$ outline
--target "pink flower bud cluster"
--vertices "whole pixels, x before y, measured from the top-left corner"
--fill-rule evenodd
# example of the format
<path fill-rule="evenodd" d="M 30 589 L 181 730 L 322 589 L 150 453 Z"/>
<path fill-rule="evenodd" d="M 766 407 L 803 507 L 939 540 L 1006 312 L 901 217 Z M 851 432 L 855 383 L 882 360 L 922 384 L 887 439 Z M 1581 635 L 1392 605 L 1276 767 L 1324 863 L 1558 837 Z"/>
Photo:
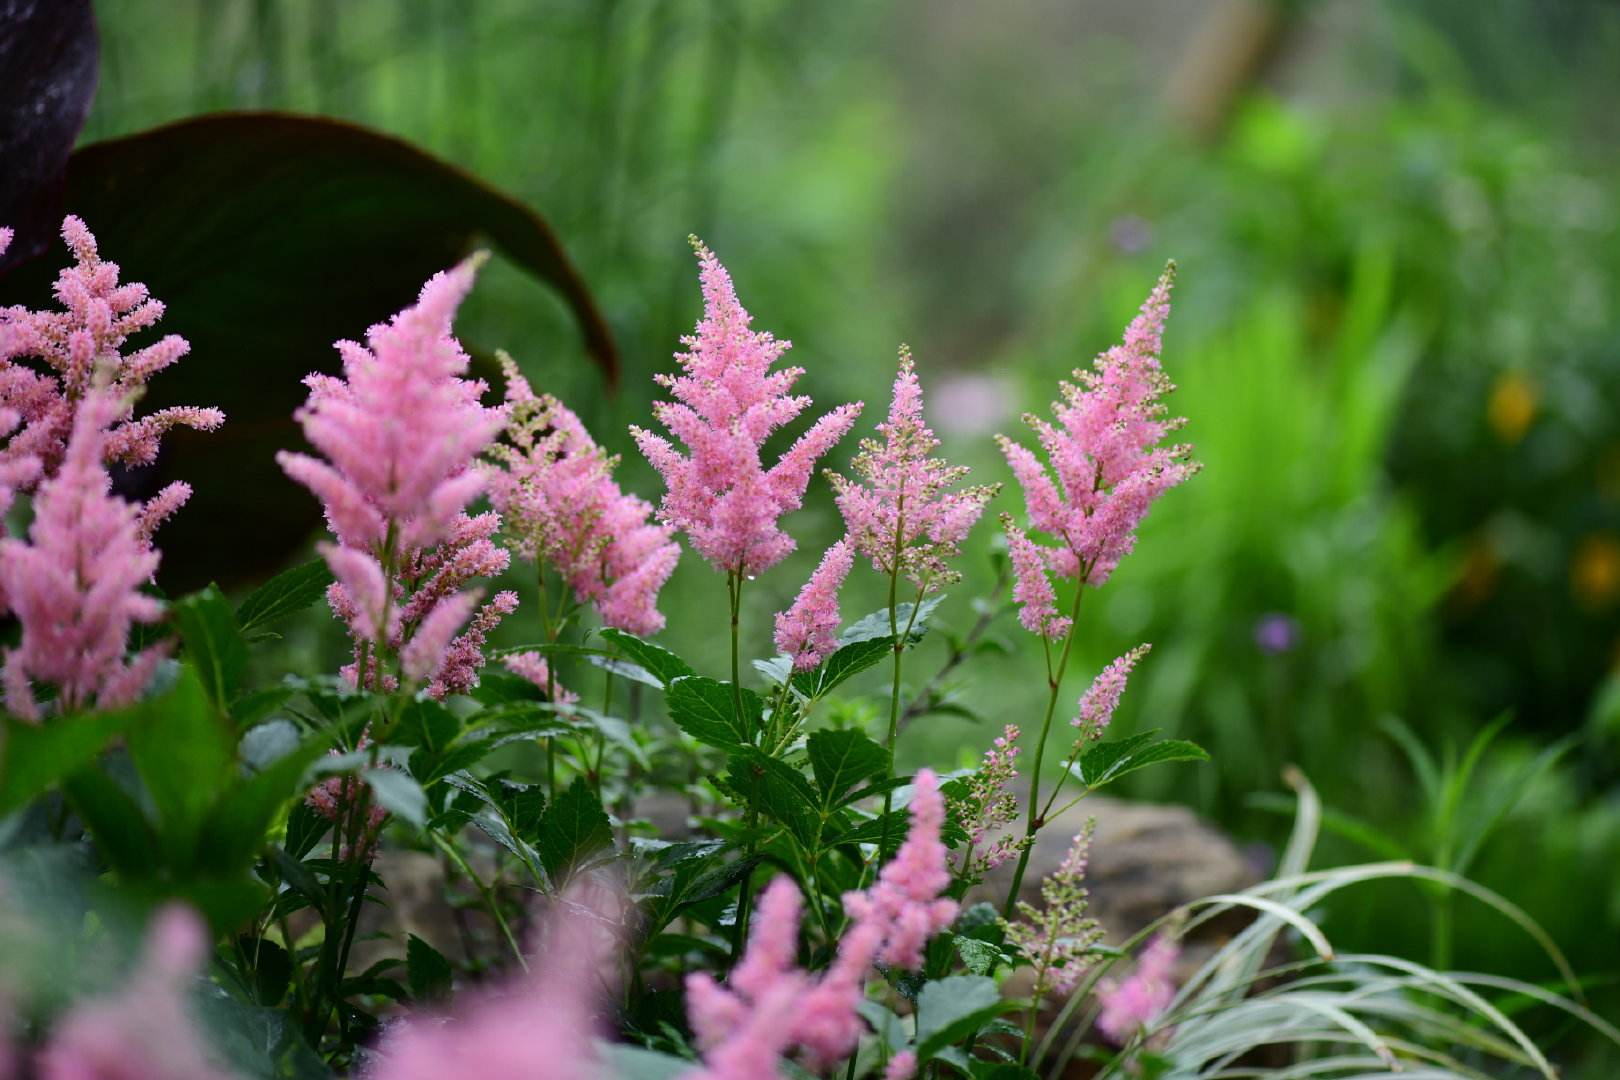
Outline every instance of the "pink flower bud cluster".
<path fill-rule="evenodd" d="M 1098 1029 L 1115 1044 L 1123 1046 L 1141 1029 L 1155 1022 L 1171 1004 L 1175 995 L 1174 968 L 1181 952 L 1175 940 L 1160 933 L 1139 955 L 1136 970 L 1123 981 L 1106 980 L 1097 988 L 1101 1009 L 1097 1022 Z"/>
<path fill-rule="evenodd" d="M 285 472 L 324 501 L 327 520 L 339 543 L 319 548 L 337 580 L 328 594 L 334 613 L 346 622 L 356 643 L 356 663 L 344 671 L 356 683 L 383 690 L 395 684 L 379 653 L 398 655 L 401 675 L 439 697 L 474 686 L 486 634 L 518 605 L 515 593 L 503 592 L 479 609 L 477 593 L 460 591 L 469 578 L 504 572 L 510 556 L 491 539 L 501 524 L 497 514 L 466 515 L 466 506 L 484 490 L 486 475 L 474 462 L 506 423 L 506 409 L 481 406 L 484 382 L 462 378 L 470 361 L 451 333 L 451 318 L 471 287 L 480 258 L 474 257 L 427 281 L 416 304 L 368 331 L 366 344 L 339 342 L 344 378 L 313 374 L 306 378 L 310 400 L 297 414 L 308 440 L 325 458 L 284 452 L 277 457 Z"/>
<path fill-rule="evenodd" d="M 516 553 L 562 575 L 578 601 L 593 603 L 605 624 L 642 636 L 658 633 L 666 621 L 656 607 L 658 594 L 674 570 L 680 554 L 670 525 L 649 521 L 653 508 L 644 499 L 622 492 L 612 475 L 618 459 L 599 448 L 573 412 L 551 395 L 536 396 L 510 359 L 503 356 L 510 418 L 507 427 L 508 443 L 495 445 L 489 453 L 500 465 L 489 470 L 491 501 L 503 516 Z"/>
<path fill-rule="evenodd" d="M 1037 999 L 1052 991 L 1068 993 L 1093 964 L 1092 949 L 1103 938 L 1102 930 L 1088 913 L 1089 899 L 1084 883 L 1094 825 L 1094 819 L 1075 837 L 1062 864 L 1041 883 L 1042 907 L 1038 909 L 1024 899 L 1016 903 L 1017 921 L 1001 920 L 1008 940 L 1023 952 L 1035 974 L 1030 996 Z"/>
<path fill-rule="evenodd" d="M 119 266 L 100 257 L 95 239 L 82 220 L 72 215 L 64 219 L 61 233 L 76 262 L 59 272 L 53 291 L 62 310 L 34 312 L 21 307 L 0 308 L 0 411 L 10 420 L 8 441 L 0 454 L 0 473 L 13 473 L 17 462 L 33 460 L 33 478 L 16 486 L 22 493 L 55 474 L 64 459 L 78 409 L 93 387 L 105 387 L 114 403 L 101 453 L 105 463 L 139 467 L 155 461 L 162 435 L 179 425 L 205 431 L 217 429 L 226 419 L 220 409 L 190 406 L 172 407 L 135 419 L 134 404 L 150 378 L 179 360 L 190 348 L 183 338 L 173 334 L 125 354 L 129 339 L 159 322 L 165 309 L 141 283 L 119 284 Z M 182 486 L 166 493 L 172 509 L 190 493 Z M 46 371 L 16 361 L 27 357 L 41 362 Z M 8 229 L 0 253 L 10 241 Z"/>
<path fill-rule="evenodd" d="M 688 1015 L 704 1057 L 704 1068 L 688 1075 L 691 1080 L 748 1080 L 775 1075 L 779 1058 L 798 1048 L 808 1068 L 816 1070 L 853 1053 L 865 1025 L 858 1010 L 876 962 L 913 971 L 921 966 L 926 939 L 948 926 L 958 912 L 956 903 L 941 896 L 951 882 L 940 834 L 946 812 L 935 774 L 925 769 L 917 774 L 908 837 L 870 890 L 845 894 L 845 909 L 852 921 L 829 968 L 818 977 L 796 966 L 801 900 L 791 878 L 780 876 L 764 891 L 746 952 L 724 988 L 703 972 L 687 978 Z"/>
<path fill-rule="evenodd" d="M 575 704 L 580 700 L 579 695 L 565 687 L 555 679 L 544 656 L 539 651 L 526 651 L 505 656 L 502 663 L 510 672 L 525 679 L 547 693 L 551 701 L 559 705 Z"/>
<path fill-rule="evenodd" d="M 956 816 L 968 833 L 969 846 L 964 855 L 961 876 L 977 877 L 1019 853 L 1028 839 L 1011 835 L 997 835 L 1000 830 L 1012 824 L 1018 816 L 1018 803 L 1012 785 L 1017 776 L 1016 761 L 1020 752 L 1017 742 L 1021 732 L 1018 726 L 1008 724 L 985 753 L 979 769 L 966 779 L 965 789 L 953 808 Z"/>
<path fill-rule="evenodd" d="M 112 995 L 77 1006 L 58 1025 L 36 1061 L 39 1080 L 225 1080 L 232 1074 L 216 1065 L 186 1009 L 186 990 L 210 951 L 206 927 L 189 909 L 170 907 L 159 911 L 152 922 L 141 964 L 128 983 Z"/>
<path fill-rule="evenodd" d="M 1139 660 L 1151 650 L 1151 644 L 1142 644 L 1111 662 L 1096 678 L 1079 699 L 1077 714 L 1070 723 L 1082 732 L 1082 738 L 1095 740 L 1100 738 L 1108 726 L 1123 694 L 1130 674 Z"/>
<path fill-rule="evenodd" d="M 837 595 L 852 566 L 854 551 L 849 539 L 844 538 L 828 549 L 818 566 L 789 609 L 775 615 L 775 643 L 778 651 L 791 658 L 795 670 L 812 670 L 838 647 L 837 632 L 841 619 Z"/>
<path fill-rule="evenodd" d="M 350 774 L 330 777 L 311 788 L 304 800 L 309 806 L 333 824 L 341 843 L 340 854 L 343 859 L 354 858 L 358 849 L 359 856 L 368 861 L 375 852 L 381 829 L 387 817 L 386 811 L 374 801 L 369 802 L 366 813 L 366 821 L 357 829 L 353 817 L 365 794 L 359 777 Z M 356 751 L 364 751 L 372 744 L 368 733 L 363 731 L 356 745 Z M 339 750 L 331 749 L 329 756 L 341 756 Z M 357 830 L 359 836 L 350 838 Z"/>
<path fill-rule="evenodd" d="M 802 368 L 769 369 L 791 345 L 751 328 L 752 316 L 740 305 L 730 276 L 711 251 L 693 238 L 699 261 L 705 311 L 693 334 L 682 339 L 688 351 L 677 355 L 684 373 L 656 377 L 675 400 L 654 403 L 655 416 L 688 453 L 679 452 L 668 439 L 637 427 L 631 429 L 639 447 L 667 484 L 659 516 L 687 534 L 697 552 L 718 570 L 752 577 L 779 563 L 796 545 L 778 524 L 783 515 L 800 507 L 814 465 L 851 427 L 862 406 L 845 404 L 822 416 L 768 470 L 761 459 L 762 445 L 772 433 L 794 420 L 811 404 L 809 397 L 789 393 Z"/>
<path fill-rule="evenodd" d="M 855 547 L 882 575 L 904 574 L 924 592 L 946 586 L 960 578 L 949 562 L 960 554 L 960 544 L 1000 486 L 989 485 L 950 490 L 970 472 L 966 466 L 951 466 L 931 455 L 940 443 L 924 420 L 922 390 L 909 349 L 902 347 L 888 418 L 876 428 L 884 440 L 864 439 L 851 467 L 863 484 L 829 471 L 838 506 Z"/>
<path fill-rule="evenodd" d="M 148 684 L 165 649 L 155 645 L 125 660 L 132 625 L 157 622 L 163 614 L 159 601 L 141 591 L 156 571 L 160 556 L 147 541 L 140 508 L 113 495 L 105 461 L 106 429 L 120 409 L 109 391 L 93 390 L 79 403 L 60 469 L 38 489 L 27 541 L 10 537 L 0 540 L 0 595 L 21 624 L 20 641 L 5 652 L 4 679 L 6 706 L 11 712 L 33 720 L 41 715 L 31 682 L 48 682 L 58 687 L 58 707 L 63 713 L 93 705 L 108 709 L 133 702 Z"/>
<path fill-rule="evenodd" d="M 1026 415 L 1046 455 L 1051 471 L 1027 448 L 1001 436 L 998 443 L 1024 492 L 1030 525 L 1055 541 L 1055 546 L 1037 545 L 1009 527 L 1009 538 L 1026 610 L 1021 618 L 1027 629 L 1052 636 L 1056 626 L 1068 627 L 1052 610 L 1050 582 L 1043 587 L 1035 580 L 1048 574 L 1095 586 L 1105 583 L 1121 558 L 1133 549 L 1137 528 L 1158 496 L 1186 480 L 1196 470 L 1187 445 L 1161 445 L 1166 437 L 1183 426 L 1184 420 L 1169 418 L 1163 399 L 1174 388 L 1161 369 L 1159 358 L 1174 266 L 1165 271 L 1120 343 L 1098 357 L 1090 370 L 1080 369 L 1061 388 L 1062 400 L 1053 406 L 1055 423 Z M 1025 545 L 1041 558 L 1038 565 L 1028 550 L 1018 553 Z"/>

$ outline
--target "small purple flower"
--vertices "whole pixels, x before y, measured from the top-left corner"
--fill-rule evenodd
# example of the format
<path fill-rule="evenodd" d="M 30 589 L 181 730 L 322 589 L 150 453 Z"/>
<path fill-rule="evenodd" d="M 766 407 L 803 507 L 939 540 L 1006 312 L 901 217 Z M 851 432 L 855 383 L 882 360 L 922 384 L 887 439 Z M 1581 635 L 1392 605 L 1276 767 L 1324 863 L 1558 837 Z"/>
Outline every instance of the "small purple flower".
<path fill-rule="evenodd" d="M 1261 617 L 1254 626 L 1254 642 L 1260 650 L 1271 655 L 1278 655 L 1292 651 L 1299 644 L 1300 630 L 1297 620 L 1283 613 L 1272 612 Z"/>

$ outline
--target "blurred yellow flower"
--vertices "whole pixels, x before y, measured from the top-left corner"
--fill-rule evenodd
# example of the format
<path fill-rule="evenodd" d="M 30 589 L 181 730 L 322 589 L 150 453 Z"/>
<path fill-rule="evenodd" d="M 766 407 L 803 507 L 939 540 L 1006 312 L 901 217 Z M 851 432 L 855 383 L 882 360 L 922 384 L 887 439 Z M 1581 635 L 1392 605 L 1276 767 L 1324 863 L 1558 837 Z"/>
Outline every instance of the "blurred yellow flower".
<path fill-rule="evenodd" d="M 1487 415 L 1491 427 L 1503 442 L 1512 445 L 1521 440 L 1535 418 L 1539 397 L 1536 387 L 1522 374 L 1517 372 L 1503 372 L 1496 380 L 1492 388 L 1487 407 Z"/>
<path fill-rule="evenodd" d="M 1591 607 L 1608 607 L 1620 596 L 1620 541 L 1613 533 L 1601 532 L 1586 535 L 1577 545 L 1570 567 L 1571 588 L 1577 599 Z"/>

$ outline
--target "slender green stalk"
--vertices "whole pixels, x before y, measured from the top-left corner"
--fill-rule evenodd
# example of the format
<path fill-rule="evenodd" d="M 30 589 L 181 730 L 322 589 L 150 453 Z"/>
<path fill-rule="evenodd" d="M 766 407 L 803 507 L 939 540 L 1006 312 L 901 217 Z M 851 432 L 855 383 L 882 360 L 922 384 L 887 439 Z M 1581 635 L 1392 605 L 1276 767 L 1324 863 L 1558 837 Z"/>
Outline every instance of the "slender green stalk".
<path fill-rule="evenodd" d="M 741 592 L 744 578 L 740 569 L 727 575 L 730 622 L 731 679 L 735 721 L 739 731 L 744 729 L 745 715 L 740 683 L 740 662 L 739 653 Z M 740 881 L 731 960 L 733 966 L 738 961 L 746 944 L 748 923 L 752 898 L 750 886 L 751 874 L 745 873 Z M 752 835 L 757 825 L 757 787 L 751 794 L 744 824 L 745 830 L 749 837 L 744 856 L 745 860 L 753 857 L 755 848 Z"/>
<path fill-rule="evenodd" d="M 1025 840 L 1003 908 L 1004 917 L 1011 918 L 1027 867 L 1034 835 L 1045 823 L 1040 807 L 1039 790 L 1044 753 L 1060 690 L 1076 633 L 1081 603 L 1085 588 L 1085 579 L 1083 574 L 1079 581 L 1070 614 L 1070 624 L 1056 667 L 1049 667 L 1049 695 L 1039 735 L 1034 747 L 1034 757 L 1031 770 Z"/>
<path fill-rule="evenodd" d="M 485 905 L 504 937 L 515 959 L 524 972 L 528 972 L 528 965 L 515 936 L 499 905 L 493 890 L 472 868 L 456 848 L 435 831 L 429 834 L 437 847 L 455 866 L 457 870 L 469 879 L 476 886 Z"/>

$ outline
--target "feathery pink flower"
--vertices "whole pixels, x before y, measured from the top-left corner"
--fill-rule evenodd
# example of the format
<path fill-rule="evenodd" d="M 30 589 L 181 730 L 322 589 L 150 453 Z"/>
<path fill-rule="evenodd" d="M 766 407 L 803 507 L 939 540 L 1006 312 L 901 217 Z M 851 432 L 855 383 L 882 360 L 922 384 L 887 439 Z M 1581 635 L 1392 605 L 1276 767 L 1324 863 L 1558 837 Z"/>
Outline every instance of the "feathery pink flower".
<path fill-rule="evenodd" d="M 104 463 L 140 466 L 155 461 L 162 436 L 177 425 L 210 432 L 226 419 L 219 409 L 192 406 L 172 407 L 136 419 L 132 411 L 148 380 L 183 357 L 190 349 L 185 339 L 173 334 L 126 354 L 129 339 L 159 322 L 165 308 L 139 283 L 119 284 L 119 266 L 100 257 L 94 236 L 79 218 L 70 216 L 63 220 L 62 235 L 76 262 L 59 272 L 53 291 L 62 310 L 34 312 L 20 307 L 0 308 L 0 409 L 13 411 L 19 422 L 0 454 L 0 473 L 17 460 L 33 460 L 39 463 L 31 484 L 53 477 L 64 459 L 79 407 L 95 386 L 104 387 L 114 404 L 106 421 L 109 431 L 101 447 Z M 43 362 L 45 372 L 14 361 L 27 356 Z"/>
<path fill-rule="evenodd" d="M 1002 514 L 1002 521 L 1014 574 L 1013 600 L 1020 605 L 1019 618 L 1022 625 L 1031 632 L 1049 638 L 1063 638 L 1072 626 L 1072 619 L 1057 613 L 1056 596 L 1047 572 L 1046 550 L 1029 539 L 1025 532 L 1014 524 L 1010 515 Z"/>
<path fill-rule="evenodd" d="M 1138 958 L 1136 970 L 1123 981 L 1106 980 L 1097 988 L 1101 1009 L 1097 1021 L 1098 1029 L 1116 1045 L 1124 1046 L 1138 1030 L 1156 1021 L 1170 1005 L 1175 996 L 1174 969 L 1180 950 L 1176 941 L 1160 933 L 1153 939 Z"/>
<path fill-rule="evenodd" d="M 580 700 L 578 695 L 556 681 L 550 671 L 547 660 L 537 651 L 528 651 L 509 655 L 503 658 L 503 664 L 511 672 L 527 680 L 551 695 L 551 700 L 560 705 L 574 704 Z"/>
<path fill-rule="evenodd" d="M 619 460 L 598 446 L 575 414 L 552 395 L 536 396 L 511 359 L 502 354 L 510 416 L 506 431 L 509 441 L 490 448 L 497 465 L 488 470 L 491 502 L 503 516 L 515 553 L 560 573 L 578 601 L 594 603 L 604 623 L 644 637 L 656 633 L 665 623 L 656 606 L 658 593 L 672 573 L 681 553 L 669 525 L 648 520 L 654 511 L 648 502 L 623 492 L 611 476 Z"/>
<path fill-rule="evenodd" d="M 864 483 L 849 480 L 834 472 L 827 474 L 854 547 L 883 575 L 904 574 L 924 591 L 945 587 L 961 577 L 949 564 L 959 553 L 960 544 L 1000 485 L 989 485 L 950 490 L 970 472 L 966 466 L 951 466 L 931 455 L 940 443 L 924 420 L 922 391 L 910 350 L 903 345 L 888 418 L 876 428 L 884 440 L 864 439 L 851 467 Z"/>
<path fill-rule="evenodd" d="M 107 425 L 119 408 L 106 391 L 94 391 L 80 404 L 61 470 L 38 489 L 27 543 L 17 538 L 0 539 L 0 591 L 23 627 L 18 645 L 5 652 L 4 681 L 8 709 L 33 720 L 41 714 L 31 686 L 31 679 L 56 684 L 60 709 L 66 712 L 94 704 L 104 709 L 133 702 L 149 681 L 165 649 L 155 645 L 125 660 L 131 625 L 156 622 L 163 615 L 160 603 L 140 591 L 156 571 L 160 555 L 143 539 L 139 509 L 112 494 L 103 454 Z"/>
<path fill-rule="evenodd" d="M 1017 921 L 1000 920 L 1008 940 L 1021 950 L 1034 970 L 1032 997 L 1038 999 L 1052 991 L 1069 992 L 1092 965 L 1092 949 L 1102 938 L 1102 930 L 1088 912 L 1089 896 L 1084 884 L 1095 822 L 1093 818 L 1074 839 L 1062 864 L 1041 883 L 1042 908 L 1038 909 L 1025 900 L 1016 901 Z"/>
<path fill-rule="evenodd" d="M 924 769 L 916 776 L 908 838 L 869 891 L 846 893 L 843 904 L 852 921 L 828 970 L 817 979 L 795 965 L 801 904 L 795 883 L 784 875 L 774 880 L 763 895 L 745 954 L 724 988 L 703 972 L 687 978 L 688 1014 L 704 1056 L 704 1069 L 687 1074 L 687 1080 L 747 1080 L 774 1075 L 780 1057 L 798 1048 L 807 1067 L 815 1071 L 854 1052 L 866 1024 L 858 1012 L 875 962 L 912 970 L 920 967 L 927 938 L 949 925 L 958 910 L 955 902 L 940 896 L 951 882 L 940 832 L 946 814 L 936 775 Z"/>
<path fill-rule="evenodd" d="M 796 670 L 809 670 L 815 668 L 838 647 L 837 633 L 840 621 L 838 593 L 852 566 L 854 552 L 847 538 L 840 540 L 827 550 L 819 564 L 788 610 L 775 615 L 775 645 L 780 652 L 791 658 Z"/>
<path fill-rule="evenodd" d="M 1078 712 L 1070 724 L 1081 730 L 1083 738 L 1099 739 L 1109 724 L 1123 694 L 1129 675 L 1139 660 L 1151 650 L 1151 644 L 1143 644 L 1112 661 L 1096 678 L 1079 699 Z"/>
<path fill-rule="evenodd" d="M 811 399 L 789 393 L 802 368 L 769 369 L 791 345 L 750 327 L 752 317 L 739 303 L 730 276 L 711 251 L 694 238 L 706 310 L 693 335 L 682 337 L 688 351 L 677 355 L 684 374 L 656 376 L 675 400 L 655 403 L 655 416 L 689 452 L 683 455 L 665 437 L 632 427 L 637 444 L 668 486 L 659 512 L 662 520 L 688 534 L 696 551 L 719 570 L 752 577 L 777 564 L 795 548 L 794 541 L 779 528 L 779 518 L 800 506 L 814 464 L 850 429 L 862 406 L 843 405 L 820 417 L 769 470 L 760 458 L 767 437 L 802 414 Z"/>
<path fill-rule="evenodd" d="M 464 691 L 475 684 L 486 634 L 517 605 L 514 593 L 500 593 L 480 610 L 460 589 L 471 577 L 503 573 L 511 557 L 491 539 L 501 525 L 498 514 L 467 515 L 466 506 L 483 491 L 486 478 L 475 462 L 506 422 L 506 408 L 485 408 L 478 402 L 486 384 L 463 378 L 471 362 L 451 332 L 452 317 L 471 287 L 481 257 L 475 256 L 428 280 L 416 304 L 368 330 L 366 344 L 338 342 L 345 376 L 308 375 L 309 400 L 296 414 L 308 440 L 325 458 L 284 451 L 276 456 L 284 471 L 324 501 L 327 520 L 339 543 L 319 547 L 336 579 L 327 596 L 334 613 L 346 622 L 356 643 L 355 662 L 343 670 L 354 684 L 388 690 L 395 682 L 378 653 L 398 654 L 405 678 L 424 683 L 433 697 Z M 471 625 L 458 638 L 454 633 L 471 618 Z"/>
<path fill-rule="evenodd" d="M 1026 415 L 1047 457 L 1050 470 L 1030 450 L 1002 436 L 997 440 L 1023 490 L 1030 524 L 1056 541 L 1056 547 L 1039 547 L 1047 572 L 1094 587 L 1105 583 L 1121 558 L 1133 549 L 1137 528 L 1158 496 L 1185 481 L 1197 470 L 1188 445 L 1162 445 L 1165 438 L 1182 427 L 1185 421 L 1169 418 L 1163 399 L 1174 388 L 1161 369 L 1159 356 L 1175 266 L 1171 263 L 1125 333 L 1123 341 L 1096 358 L 1090 370 L 1076 369 L 1073 382 L 1061 383 L 1062 400 L 1053 405 L 1055 423 Z M 1026 557 L 1019 579 L 1026 592 L 1037 594 L 1035 563 Z M 1038 611 L 1023 619 L 1025 627 L 1041 634 L 1053 624 Z"/>
<path fill-rule="evenodd" d="M 215 1065 L 186 1009 L 186 989 L 209 952 L 206 928 L 193 912 L 181 907 L 169 907 L 157 912 L 149 931 L 143 961 L 127 985 L 111 995 L 76 1007 L 57 1027 L 37 1061 L 40 1080 L 225 1080 L 229 1073 Z"/>
<path fill-rule="evenodd" d="M 604 1033 L 598 1012 L 614 991 L 610 979 L 619 938 L 614 913 L 572 894 L 558 902 L 544 924 L 540 948 L 530 960 L 530 972 L 497 990 L 465 995 L 449 1017 L 413 1016 L 386 1031 L 378 1049 L 379 1059 L 369 1075 L 376 1080 L 441 1080 L 448 1076 L 488 1077 L 492 1080 L 595 1080 L 610 1073 L 594 1047 L 594 1038 Z"/>
<path fill-rule="evenodd" d="M 884 1072 L 884 1080 L 912 1080 L 916 1073 L 917 1064 L 915 1052 L 907 1050 L 898 1053 L 891 1058 Z"/>
<path fill-rule="evenodd" d="M 1020 733 L 1019 726 L 1008 724 L 985 753 L 979 769 L 967 778 L 953 802 L 954 815 L 967 832 L 969 844 L 959 873 L 966 877 L 976 877 L 997 866 L 1020 851 L 1028 839 L 1010 835 L 995 835 L 1002 829 L 1014 822 L 1018 813 L 1018 802 L 1011 785 L 1017 776 L 1016 761 L 1020 751 L 1017 743 Z"/>

